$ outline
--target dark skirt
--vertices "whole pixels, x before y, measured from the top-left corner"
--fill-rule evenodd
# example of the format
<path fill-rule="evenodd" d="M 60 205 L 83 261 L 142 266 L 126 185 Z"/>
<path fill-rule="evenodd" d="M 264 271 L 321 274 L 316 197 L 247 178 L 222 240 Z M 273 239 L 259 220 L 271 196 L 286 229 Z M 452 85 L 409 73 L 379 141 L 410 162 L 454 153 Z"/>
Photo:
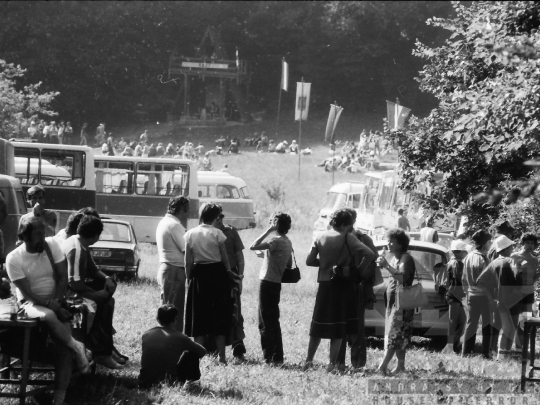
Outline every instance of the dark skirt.
<path fill-rule="evenodd" d="M 354 335 L 358 334 L 358 315 L 354 285 L 352 283 L 335 281 L 325 281 L 319 283 L 310 331 L 310 336 L 327 339 L 343 338 L 347 335 Z"/>
<path fill-rule="evenodd" d="M 185 317 L 185 332 L 187 336 L 193 337 L 211 335 L 211 336 L 226 335 L 230 334 L 232 311 L 231 285 L 224 265 L 220 262 L 219 263 L 199 264 L 195 264 L 192 273 L 192 277 L 189 281 Z"/>

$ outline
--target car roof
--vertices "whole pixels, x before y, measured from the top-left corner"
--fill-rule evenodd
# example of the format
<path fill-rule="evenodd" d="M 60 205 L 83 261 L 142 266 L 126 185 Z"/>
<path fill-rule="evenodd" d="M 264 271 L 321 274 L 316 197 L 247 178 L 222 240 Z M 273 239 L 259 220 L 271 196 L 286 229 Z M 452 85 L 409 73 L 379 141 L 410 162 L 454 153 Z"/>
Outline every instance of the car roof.
<path fill-rule="evenodd" d="M 418 241 L 414 240 L 410 240 L 409 247 L 418 247 L 422 249 L 426 249 L 433 250 L 437 251 L 443 254 L 448 254 L 449 250 L 445 248 L 446 247 L 434 243 Z M 376 248 L 387 246 L 388 242 L 387 240 L 377 240 L 373 242 Z"/>
<path fill-rule="evenodd" d="M 118 220 L 114 219 L 105 217 L 101 217 L 101 221 L 104 223 L 116 223 L 126 225 L 132 225 L 127 221 Z"/>

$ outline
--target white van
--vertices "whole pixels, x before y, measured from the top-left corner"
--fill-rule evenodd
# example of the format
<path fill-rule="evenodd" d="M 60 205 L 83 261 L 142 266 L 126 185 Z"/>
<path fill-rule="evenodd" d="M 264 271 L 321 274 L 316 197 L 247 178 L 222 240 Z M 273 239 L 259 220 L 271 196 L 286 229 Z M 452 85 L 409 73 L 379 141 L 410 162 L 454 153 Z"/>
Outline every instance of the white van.
<path fill-rule="evenodd" d="M 253 200 L 250 197 L 248 188 L 244 180 L 223 172 L 197 171 L 198 185 L 198 195 L 201 206 L 204 203 L 210 202 L 219 204 L 223 207 L 224 223 L 232 225 L 238 229 L 243 229 L 254 228 L 256 225 L 254 214 Z"/>

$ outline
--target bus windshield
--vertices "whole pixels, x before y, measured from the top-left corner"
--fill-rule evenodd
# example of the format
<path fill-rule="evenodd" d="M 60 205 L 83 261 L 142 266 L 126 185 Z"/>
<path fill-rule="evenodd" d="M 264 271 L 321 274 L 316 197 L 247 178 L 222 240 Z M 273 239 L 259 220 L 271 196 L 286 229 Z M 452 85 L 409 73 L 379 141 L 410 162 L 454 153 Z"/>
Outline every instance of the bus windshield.
<path fill-rule="evenodd" d="M 327 209 L 334 210 L 343 207 L 345 207 L 346 203 L 347 196 L 343 193 L 329 192 L 325 203 L 323 207 L 323 209 Z"/>

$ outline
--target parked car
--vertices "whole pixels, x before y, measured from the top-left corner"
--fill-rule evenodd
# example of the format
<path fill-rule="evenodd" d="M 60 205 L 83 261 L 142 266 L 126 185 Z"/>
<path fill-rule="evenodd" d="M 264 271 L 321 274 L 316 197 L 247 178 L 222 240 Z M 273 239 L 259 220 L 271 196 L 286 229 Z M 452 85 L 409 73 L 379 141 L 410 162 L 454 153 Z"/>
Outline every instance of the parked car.
<path fill-rule="evenodd" d="M 424 291 L 430 301 L 424 308 L 416 308 L 413 323 L 413 335 L 437 339 L 446 339 L 448 326 L 448 306 L 443 295 L 439 294 L 435 287 L 435 277 L 434 272 L 446 265 L 449 259 L 449 250 L 440 245 L 411 239 L 408 251 L 415 260 L 416 270 Z M 366 310 L 365 318 L 366 336 L 384 337 L 385 315 L 386 311 L 385 304 L 385 293 L 390 277 L 388 270 L 380 269 L 385 282 L 374 289 L 376 300 L 373 310 Z M 383 248 L 388 245 L 388 240 L 378 240 L 374 243 L 380 255 L 383 255 Z M 385 257 L 389 263 L 394 256 L 386 250 Z"/>
<path fill-rule="evenodd" d="M 450 233 L 447 233 L 437 232 L 439 239 L 440 240 L 436 243 L 438 244 L 445 247 L 445 248 L 450 249 L 451 242 L 455 239 L 454 235 Z M 420 232 L 410 232 L 409 235 L 410 239 L 419 241 L 420 239 Z"/>
<path fill-rule="evenodd" d="M 99 270 L 107 274 L 117 276 L 126 276 L 132 279 L 136 279 L 138 275 L 140 260 L 140 253 L 133 227 L 129 222 L 112 219 L 102 219 L 104 228 L 99 241 L 90 247 L 91 254 Z"/>

